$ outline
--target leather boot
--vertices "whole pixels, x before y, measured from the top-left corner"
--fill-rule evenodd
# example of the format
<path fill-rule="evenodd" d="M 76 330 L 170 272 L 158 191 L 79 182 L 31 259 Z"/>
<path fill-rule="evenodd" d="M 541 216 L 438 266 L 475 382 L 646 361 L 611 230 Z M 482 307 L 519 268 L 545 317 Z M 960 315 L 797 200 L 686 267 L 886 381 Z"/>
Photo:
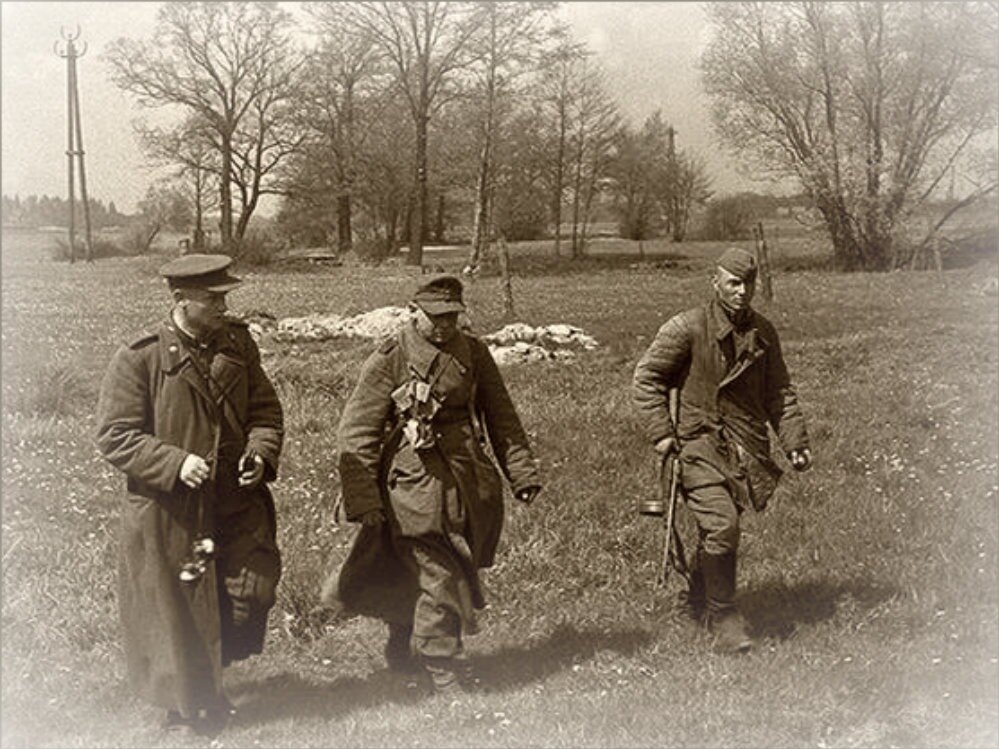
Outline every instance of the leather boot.
<path fill-rule="evenodd" d="M 420 656 L 424 668 L 430 677 L 434 691 L 441 694 L 456 695 L 464 692 L 459 665 L 454 658 L 446 657 Z"/>
<path fill-rule="evenodd" d="M 752 641 L 747 632 L 745 622 L 735 605 L 736 571 L 736 557 L 734 552 L 722 555 L 702 554 L 702 560 L 706 597 L 706 621 L 709 629 L 714 637 L 714 647 L 721 652 L 747 652 L 752 646 Z"/>
<path fill-rule="evenodd" d="M 412 624 L 389 623 L 389 635 L 384 650 L 384 655 L 388 668 L 393 671 L 404 673 L 412 672 L 418 669 L 418 665 L 412 653 L 411 646 L 411 639 L 413 631 Z"/>
<path fill-rule="evenodd" d="M 695 623 L 700 623 L 703 619 L 705 607 L 705 584 L 701 561 L 702 551 L 698 549 L 690 563 L 690 575 L 687 589 L 682 591 L 678 595 L 679 611 L 683 617 Z"/>

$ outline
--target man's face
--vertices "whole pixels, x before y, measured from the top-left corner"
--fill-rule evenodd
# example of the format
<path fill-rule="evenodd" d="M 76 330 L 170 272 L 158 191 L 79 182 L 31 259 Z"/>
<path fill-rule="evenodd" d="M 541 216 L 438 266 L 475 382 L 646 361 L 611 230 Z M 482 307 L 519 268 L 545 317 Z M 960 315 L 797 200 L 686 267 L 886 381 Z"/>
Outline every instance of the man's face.
<path fill-rule="evenodd" d="M 755 291 L 755 278 L 745 280 L 718 266 L 713 279 L 713 287 L 722 304 L 732 310 L 743 310 L 749 308 Z"/>
<path fill-rule="evenodd" d="M 227 309 L 225 298 L 225 292 L 218 292 L 199 289 L 181 289 L 179 293 L 178 302 L 184 316 L 185 321 L 195 333 L 210 333 L 219 330 L 224 324 L 224 316 Z"/>
<path fill-rule="evenodd" d="M 457 331 L 457 323 L 460 312 L 448 312 L 440 314 L 429 314 L 417 305 L 414 305 L 416 329 L 422 337 L 434 344 L 443 344 L 453 338 Z"/>

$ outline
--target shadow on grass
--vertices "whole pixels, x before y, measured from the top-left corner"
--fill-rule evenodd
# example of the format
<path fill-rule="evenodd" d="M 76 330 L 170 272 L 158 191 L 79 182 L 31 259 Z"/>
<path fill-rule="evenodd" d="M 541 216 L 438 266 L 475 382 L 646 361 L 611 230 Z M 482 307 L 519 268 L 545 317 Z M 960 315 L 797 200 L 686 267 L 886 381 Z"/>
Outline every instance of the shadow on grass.
<path fill-rule="evenodd" d="M 546 639 L 526 647 L 508 647 L 480 656 L 472 655 L 470 660 L 482 682 L 481 692 L 507 691 L 529 683 L 543 681 L 557 672 L 594 657 L 599 651 L 612 651 L 620 655 L 629 655 L 647 644 L 652 636 L 649 631 L 634 629 L 612 632 L 601 630 L 588 630 L 580 631 L 571 625 L 562 624 Z"/>
<path fill-rule="evenodd" d="M 749 625 L 752 634 L 757 637 L 785 640 L 793 636 L 799 626 L 816 624 L 832 618 L 840 607 L 849 603 L 864 608 L 869 608 L 887 600 L 899 593 L 897 589 L 876 581 L 854 580 L 843 582 L 819 581 L 808 581 L 789 586 L 778 580 L 770 580 L 746 591 L 739 597 L 739 606 Z"/>
<path fill-rule="evenodd" d="M 295 673 L 282 673 L 259 680 L 236 685 L 229 692 L 239 711 L 236 725 L 243 728 L 289 718 L 327 717 L 332 720 L 341 718 L 355 710 L 379 705 L 416 703 L 428 695 L 428 688 L 421 684 L 416 688 L 407 687 L 407 677 L 379 669 L 366 678 L 342 677 L 329 682 L 307 680 Z"/>
<path fill-rule="evenodd" d="M 234 685 L 230 693 L 239 710 L 237 725 L 244 728 L 291 717 L 304 718 L 321 716 L 336 720 L 355 710 L 390 704 L 414 704 L 432 696 L 429 681 L 421 675 L 400 675 L 381 668 L 365 678 L 342 677 L 329 682 L 309 681 L 294 673 L 282 673 L 257 681 Z M 481 680 L 480 693 L 504 691 L 545 679 L 555 673 L 608 650 L 624 655 L 636 651 L 648 642 L 650 633 L 638 629 L 615 632 L 601 630 L 579 631 L 570 625 L 561 625 L 546 639 L 523 648 L 508 647 L 480 656 L 471 653 L 470 661 Z"/>

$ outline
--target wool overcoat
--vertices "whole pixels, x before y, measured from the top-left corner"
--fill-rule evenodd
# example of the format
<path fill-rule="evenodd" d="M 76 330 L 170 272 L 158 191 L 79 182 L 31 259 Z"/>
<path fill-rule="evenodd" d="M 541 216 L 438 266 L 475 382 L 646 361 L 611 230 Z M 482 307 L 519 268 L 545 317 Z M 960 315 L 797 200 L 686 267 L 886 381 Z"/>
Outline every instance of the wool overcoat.
<path fill-rule="evenodd" d="M 102 383 L 98 407 L 97 447 L 106 459 L 126 475 L 128 493 L 122 505 L 118 584 L 119 603 L 130 681 L 136 692 L 154 704 L 191 716 L 221 697 L 221 669 L 226 663 L 262 651 L 267 616 L 280 570 L 273 499 L 265 482 L 275 479 L 283 436 L 282 408 L 272 384 L 261 367 L 259 351 L 245 325 L 231 320 L 211 339 L 210 369 L 197 370 L 190 344 L 169 320 L 116 350 Z M 190 559 L 193 540 L 206 536 L 215 540 L 219 553 L 199 582 L 184 585 L 177 577 L 182 564 Z M 189 452 L 214 461 L 216 476 L 209 490 L 189 490 L 178 478 L 182 463 Z M 234 627 L 229 593 L 255 579 L 270 586 L 245 623 Z M 250 449 L 264 460 L 264 480 L 251 489 L 238 489 L 236 477 L 238 457 Z"/>
<path fill-rule="evenodd" d="M 769 424 L 786 452 L 809 447 L 804 418 L 786 367 L 776 329 L 764 316 L 752 310 L 747 329 L 738 333 L 717 300 L 675 315 L 660 328 L 655 338 L 636 366 L 633 383 L 633 400 L 649 440 L 655 443 L 669 436 L 678 437 L 684 489 L 692 489 L 713 484 L 728 484 L 739 507 L 763 510 L 776 486 L 782 471 L 770 456 Z M 675 429 L 669 415 L 668 390 L 679 388 L 679 422 Z"/>
<path fill-rule="evenodd" d="M 379 528 L 362 527 L 343 566 L 328 582 L 322 598 L 347 610 L 396 622 L 411 622 L 417 592 L 410 565 L 399 562 L 415 543 L 453 560 L 461 578 L 440 593 L 444 605 L 460 614 L 466 626 L 475 627 L 472 609 L 484 605 L 477 570 L 492 565 L 504 517 L 502 481 L 486 450 L 490 449 L 513 491 L 540 484 L 536 463 L 524 429 L 488 347 L 475 337 L 461 332 L 440 348 L 425 340 L 410 323 L 381 345 L 364 363 L 359 380 L 343 411 L 339 428 L 339 466 L 345 514 L 354 521 L 370 510 L 383 509 L 389 520 Z M 409 382 L 428 382 L 440 407 L 430 421 L 433 445 L 418 450 L 400 428 L 405 420 L 392 393 Z"/>

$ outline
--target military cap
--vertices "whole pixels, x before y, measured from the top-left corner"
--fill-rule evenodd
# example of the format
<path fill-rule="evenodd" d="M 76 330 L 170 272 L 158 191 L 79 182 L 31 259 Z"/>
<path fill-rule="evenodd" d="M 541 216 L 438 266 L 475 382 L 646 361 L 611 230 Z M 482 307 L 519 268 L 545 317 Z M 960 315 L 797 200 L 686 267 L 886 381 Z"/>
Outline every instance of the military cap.
<path fill-rule="evenodd" d="M 159 272 L 167 281 L 171 288 L 194 288 L 217 292 L 227 292 L 241 284 L 242 280 L 229 274 L 228 269 L 233 262 L 229 256 L 221 254 L 189 254 L 173 260 L 160 267 Z"/>
<path fill-rule="evenodd" d="M 750 281 L 755 279 L 757 272 L 757 265 L 755 257 L 747 251 L 737 247 L 731 247 L 724 251 L 717 261 L 716 265 L 744 281 Z"/>
<path fill-rule="evenodd" d="M 449 275 L 437 277 L 419 287 L 413 297 L 412 301 L 428 314 L 442 314 L 450 312 L 458 312 L 464 310 L 465 306 L 462 299 L 462 284 L 457 277 Z"/>

